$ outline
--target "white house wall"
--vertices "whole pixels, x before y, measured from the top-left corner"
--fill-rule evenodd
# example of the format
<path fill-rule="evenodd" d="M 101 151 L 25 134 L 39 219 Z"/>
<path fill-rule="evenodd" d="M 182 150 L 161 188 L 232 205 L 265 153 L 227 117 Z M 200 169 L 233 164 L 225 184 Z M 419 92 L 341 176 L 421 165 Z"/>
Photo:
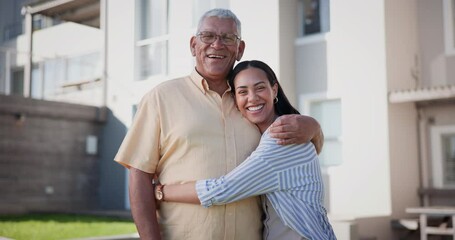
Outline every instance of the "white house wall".
<path fill-rule="evenodd" d="M 296 79 L 296 51 L 294 42 L 298 35 L 298 22 L 295 20 L 298 19 L 298 1 L 279 1 L 279 41 L 279 48 L 278 52 L 279 56 L 279 77 L 282 87 L 291 103 L 298 108 L 297 94 L 296 87 L 297 83 Z"/>
<path fill-rule="evenodd" d="M 419 149 L 417 112 L 414 103 L 389 103 L 389 140 L 391 171 L 393 212 L 391 217 L 398 218 L 406 218 L 405 209 L 407 207 L 420 205 L 417 191 L 419 184 Z M 416 77 L 418 77 L 419 71 L 418 59 L 419 57 L 419 47 L 417 37 L 417 1 L 413 0 L 403 1 L 387 0 L 385 3 L 386 10 L 387 78 L 388 90 L 405 89 L 413 89 L 416 85 Z"/>
<path fill-rule="evenodd" d="M 246 44 L 246 49 L 242 60 L 251 60 L 255 59 L 263 61 L 272 67 L 286 94 L 290 101 L 297 106 L 297 100 L 295 88 L 295 55 L 294 42 L 297 35 L 297 22 L 294 20 L 297 19 L 297 1 L 263 0 L 251 0 L 247 1 L 237 0 L 231 0 L 229 8 L 236 14 L 242 23 L 242 37 Z"/>
<path fill-rule="evenodd" d="M 135 49 L 135 1 L 110 0 L 106 1 L 107 5 L 107 17 L 108 21 L 107 28 L 107 69 L 108 75 L 107 102 L 108 106 L 112 109 L 115 116 L 128 127 L 131 122 L 132 112 L 132 105 L 137 103 L 145 91 L 136 91 L 134 87 L 135 79 L 134 67 L 135 61 L 134 57 Z"/>
<path fill-rule="evenodd" d="M 331 213 L 335 215 L 359 217 L 366 216 L 383 216 L 391 213 L 391 204 L 390 165 L 388 142 L 387 94 L 386 69 L 385 23 L 384 1 L 380 0 L 365 1 L 361 0 L 348 0 L 344 1 L 330 1 L 330 30 L 327 49 L 328 61 L 328 92 L 341 96 L 343 164 L 329 169 L 331 192 Z"/>
<path fill-rule="evenodd" d="M 278 0 L 251 0 L 247 1 L 241 0 L 230 0 L 230 9 L 235 13 L 242 23 L 242 37 L 246 43 L 246 49 L 242 60 L 250 60 L 257 59 L 265 62 L 273 68 L 278 77 L 280 75 L 279 60 L 278 56 L 279 46 L 279 31 Z"/>

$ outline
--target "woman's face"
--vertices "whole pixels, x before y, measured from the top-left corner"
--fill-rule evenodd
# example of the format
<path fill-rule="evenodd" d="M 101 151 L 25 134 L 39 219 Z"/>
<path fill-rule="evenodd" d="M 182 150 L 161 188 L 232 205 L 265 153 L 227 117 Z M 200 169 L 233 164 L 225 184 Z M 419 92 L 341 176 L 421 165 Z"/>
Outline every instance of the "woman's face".
<path fill-rule="evenodd" d="M 235 101 L 239 110 L 245 118 L 246 118 L 251 122 L 257 125 L 262 133 L 265 131 L 271 123 L 275 120 L 276 116 L 274 109 L 274 100 L 277 95 L 277 84 L 271 86 L 268 80 L 266 73 L 262 70 L 258 68 L 250 67 L 238 73 L 234 80 Z"/>

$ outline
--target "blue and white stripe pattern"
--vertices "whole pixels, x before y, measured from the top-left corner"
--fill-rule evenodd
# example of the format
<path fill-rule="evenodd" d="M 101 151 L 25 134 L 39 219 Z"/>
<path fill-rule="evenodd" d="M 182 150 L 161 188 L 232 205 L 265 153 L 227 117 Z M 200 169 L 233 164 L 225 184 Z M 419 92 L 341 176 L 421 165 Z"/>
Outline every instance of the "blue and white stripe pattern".
<path fill-rule="evenodd" d="M 295 231 L 304 238 L 321 240 L 330 239 L 336 239 L 331 226 L 327 218 L 323 202 L 324 192 L 320 166 L 314 146 L 310 143 L 301 145 L 288 145 L 284 146 L 276 144 L 276 139 L 272 139 L 266 131 L 263 135 L 257 149 L 241 164 L 229 173 L 219 178 L 196 181 L 196 189 L 201 203 L 205 208 L 214 205 L 220 205 L 243 199 L 248 197 L 266 194 L 283 223 Z"/>

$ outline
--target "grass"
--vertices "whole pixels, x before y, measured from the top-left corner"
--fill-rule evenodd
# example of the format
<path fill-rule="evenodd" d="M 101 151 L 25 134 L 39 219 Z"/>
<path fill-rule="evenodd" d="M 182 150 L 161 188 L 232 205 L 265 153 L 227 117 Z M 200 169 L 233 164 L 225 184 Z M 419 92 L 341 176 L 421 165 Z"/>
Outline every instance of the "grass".
<path fill-rule="evenodd" d="M 78 238 L 103 236 L 129 234 L 137 232 L 133 221 L 115 218 L 81 215 L 59 214 L 29 214 L 20 216 L 0 216 L 0 236 L 18 240 L 56 240 Z"/>

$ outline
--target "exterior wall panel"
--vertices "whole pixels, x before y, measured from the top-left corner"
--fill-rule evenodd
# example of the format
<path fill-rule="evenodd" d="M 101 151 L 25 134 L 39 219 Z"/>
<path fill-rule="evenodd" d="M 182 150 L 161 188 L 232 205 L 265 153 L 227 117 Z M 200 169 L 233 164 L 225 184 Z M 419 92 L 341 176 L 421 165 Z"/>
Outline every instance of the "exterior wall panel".
<path fill-rule="evenodd" d="M 327 91 L 327 81 L 328 83 L 327 74 L 327 47 L 326 42 L 318 42 L 314 43 L 296 46 L 296 63 L 297 81 L 296 79 L 297 93 L 300 94 L 307 94 L 325 92 Z"/>
<path fill-rule="evenodd" d="M 93 135 L 99 138 L 104 119 L 103 112 L 100 108 L 28 99 L 17 97 L 0 95 L 0 187 L 2 194 L 0 201 L 0 213 L 14 213 L 30 211 L 64 211 L 89 210 L 99 208 L 98 200 L 99 174 L 99 156 L 86 154 L 86 136 Z"/>

